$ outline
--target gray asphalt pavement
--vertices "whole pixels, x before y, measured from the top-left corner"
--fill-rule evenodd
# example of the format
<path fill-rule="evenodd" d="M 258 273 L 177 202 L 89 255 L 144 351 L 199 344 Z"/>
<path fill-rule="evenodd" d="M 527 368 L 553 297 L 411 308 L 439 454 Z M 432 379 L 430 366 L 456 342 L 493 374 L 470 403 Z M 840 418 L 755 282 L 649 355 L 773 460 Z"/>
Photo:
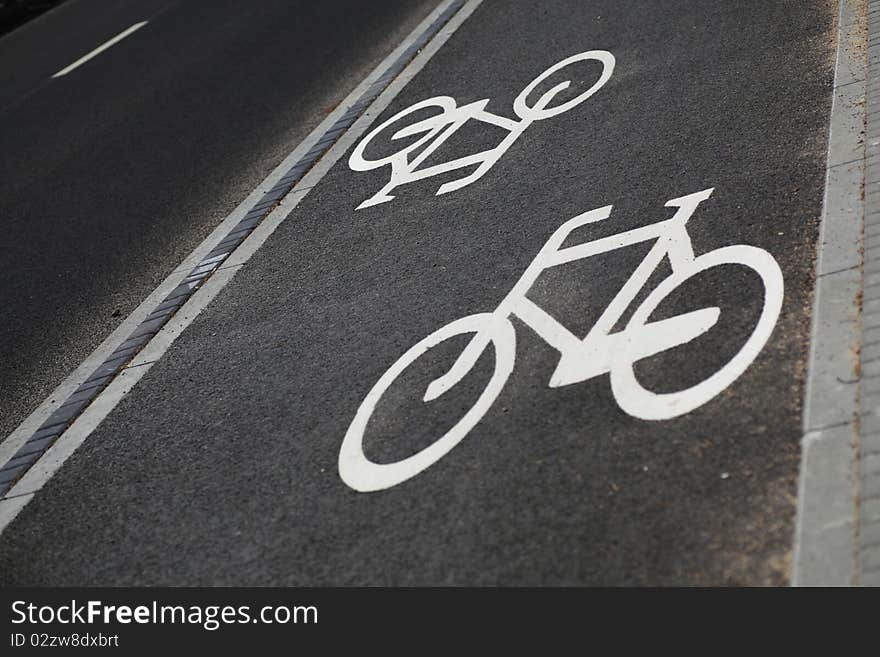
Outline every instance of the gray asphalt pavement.
<path fill-rule="evenodd" d="M 551 2 L 484 2 L 373 124 L 427 97 L 449 95 L 462 104 L 488 98 L 487 110 L 513 119 L 513 99 L 536 75 L 572 54 L 597 49 L 612 52 L 617 64 L 609 81 L 584 104 L 531 126 L 481 179 L 458 191 L 435 197 L 438 184 L 459 178 L 461 171 L 399 187 L 392 202 L 355 210 L 388 181 L 388 168 L 357 173 L 343 157 L 0 537 L 0 584 L 82 585 L 727 584 L 784 584 L 789 577 L 816 236 L 821 209 L 833 65 L 835 8 L 824 1 Z M 611 218 L 572 235 L 572 245 L 671 218 L 668 200 L 714 187 L 687 224 L 696 255 L 738 243 L 766 249 L 780 265 L 786 288 L 781 312 L 767 345 L 743 374 L 707 404 L 672 420 L 644 421 L 622 411 L 605 374 L 565 387 L 547 387 L 560 355 L 519 319 L 512 320 L 517 337 L 515 367 L 499 397 L 464 440 L 428 469 L 396 486 L 366 494 L 344 484 L 336 465 L 342 441 L 366 394 L 396 360 L 421 339 L 458 318 L 495 309 L 555 230 L 574 215 L 613 203 Z M 635 373 L 645 387 L 663 394 L 694 386 L 734 357 L 761 315 L 765 292 L 754 270 L 725 264 L 689 279 L 658 306 L 653 321 L 717 306 L 719 322 L 694 341 L 637 362 Z M 424 386 L 450 367 L 467 342 L 459 336 L 433 350 L 388 390 L 366 430 L 365 454 L 387 464 L 420 451 L 456 422 L 485 386 L 495 364 L 488 351 L 463 381 L 433 403 L 422 403 Z M 241 117 L 263 135 L 237 147 L 256 158 L 228 158 L 222 169 L 195 167 L 174 179 L 137 177 L 144 192 L 131 202 L 152 228 L 136 242 L 160 264 L 185 251 L 178 241 L 162 250 L 167 232 L 143 199 L 170 206 L 175 189 L 193 208 L 208 197 L 217 211 L 245 192 L 250 177 L 312 116 L 331 76 L 322 68 L 306 110 L 279 112 L 283 99 L 260 99 L 271 118 Z M 646 242 L 543 272 L 528 296 L 582 338 L 652 246 Z M 486 130 L 464 129 L 429 161 L 440 162 L 487 147 L 493 138 Z M 137 299 L 138 286 L 122 292 L 109 262 L 106 299 Z M 352 76 L 355 47 L 320 59 Z M 352 20 L 351 32 L 377 55 L 384 47 Z M 181 232 L 195 239 L 206 224 L 195 220 Z M 170 93 L 171 81 L 136 86 Z M 584 80 L 596 80 L 597 66 L 579 68 Z M 220 148 L 206 136 L 193 142 L 208 150 Z M 146 286 L 163 268 L 158 264 L 140 280 Z M 262 24 L 267 36 L 279 20 L 272 14 Z M 161 104 L 144 97 L 143 113 Z M 185 127 L 166 128 L 171 142 Z M 119 138 L 117 154 L 134 145 Z M 44 202 L 68 198 L 62 189 Z M 670 272 L 665 262 L 652 283 Z M 376 27 L 384 19 L 365 9 Z M 206 120 L 195 112 L 187 126 Z M 204 67 L 224 69 L 206 57 Z"/>
<path fill-rule="evenodd" d="M 383 2 L 373 6 L 357 2 L 308 3 L 267 0 L 255 3 L 172 0 L 86 2 L 71 0 L 0 39 L 0 205 L 3 223 L 0 261 L 0 435 L 8 435 L 326 115 L 435 5 L 431 1 Z M 135 23 L 145 20 L 150 24 L 66 76 L 52 80 L 51 76 Z"/>

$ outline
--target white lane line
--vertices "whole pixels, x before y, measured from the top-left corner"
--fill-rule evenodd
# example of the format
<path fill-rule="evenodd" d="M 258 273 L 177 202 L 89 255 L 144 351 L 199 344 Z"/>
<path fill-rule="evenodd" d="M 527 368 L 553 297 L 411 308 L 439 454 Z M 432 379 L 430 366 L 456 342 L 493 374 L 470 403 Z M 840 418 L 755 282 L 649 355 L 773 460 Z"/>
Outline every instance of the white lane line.
<path fill-rule="evenodd" d="M 149 21 L 142 21 L 133 25 L 104 43 L 63 69 L 62 69 L 50 77 L 57 78 L 67 74 L 111 47 L 123 39 L 132 34 L 147 24 Z"/>
<path fill-rule="evenodd" d="M 0 501 L 0 534 L 18 513 L 46 483 L 69 457 L 170 347 L 174 341 L 232 278 L 348 149 L 364 134 L 376 118 L 424 66 L 480 4 L 483 0 L 468 0 L 421 50 L 316 164 L 283 199 L 283 203 L 265 218 L 250 235 L 226 260 L 223 267 L 205 282 L 130 364 L 80 415 L 58 440 Z M 0 463 L 5 462 L 88 376 L 114 351 L 159 303 L 229 232 L 267 191 L 271 189 L 323 136 L 328 129 L 382 76 L 394 61 L 452 4 L 453 0 L 445 0 L 338 105 L 285 159 L 169 276 L 16 430 L 0 443 Z"/>

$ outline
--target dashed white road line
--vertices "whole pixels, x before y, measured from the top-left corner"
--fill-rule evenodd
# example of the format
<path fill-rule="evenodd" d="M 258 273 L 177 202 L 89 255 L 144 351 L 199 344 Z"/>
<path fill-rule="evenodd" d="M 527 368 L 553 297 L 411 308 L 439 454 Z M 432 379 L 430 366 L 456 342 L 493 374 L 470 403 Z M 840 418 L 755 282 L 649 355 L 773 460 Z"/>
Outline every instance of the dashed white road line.
<path fill-rule="evenodd" d="M 52 75 L 51 78 L 57 78 L 66 75 L 103 52 L 146 25 L 149 21 L 142 21 L 135 24 L 110 39 L 71 64 Z"/>

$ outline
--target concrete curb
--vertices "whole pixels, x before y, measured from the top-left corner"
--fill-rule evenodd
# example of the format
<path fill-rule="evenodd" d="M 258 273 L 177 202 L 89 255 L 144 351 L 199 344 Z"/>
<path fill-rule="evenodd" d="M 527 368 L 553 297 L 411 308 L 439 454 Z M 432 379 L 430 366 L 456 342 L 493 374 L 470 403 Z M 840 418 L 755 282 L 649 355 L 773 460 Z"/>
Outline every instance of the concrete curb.
<path fill-rule="evenodd" d="M 861 429 L 859 449 L 858 552 L 858 584 L 880 586 L 880 115 L 880 0 L 869 0 L 867 18 L 868 46 L 867 50 L 866 147 L 864 267 L 863 320 L 862 348 L 860 358 L 862 382 Z"/>
<path fill-rule="evenodd" d="M 861 394 L 859 350 L 863 343 L 861 299 L 863 287 L 862 250 L 865 204 L 862 189 L 865 173 L 865 101 L 866 85 L 865 38 L 865 0 L 841 0 L 838 19 L 838 34 L 833 99 L 829 130 L 826 182 L 817 257 L 811 342 L 804 408 L 802 451 L 791 583 L 795 586 L 849 586 L 858 582 L 857 534 L 859 525 L 856 511 L 859 489 L 858 452 Z"/>

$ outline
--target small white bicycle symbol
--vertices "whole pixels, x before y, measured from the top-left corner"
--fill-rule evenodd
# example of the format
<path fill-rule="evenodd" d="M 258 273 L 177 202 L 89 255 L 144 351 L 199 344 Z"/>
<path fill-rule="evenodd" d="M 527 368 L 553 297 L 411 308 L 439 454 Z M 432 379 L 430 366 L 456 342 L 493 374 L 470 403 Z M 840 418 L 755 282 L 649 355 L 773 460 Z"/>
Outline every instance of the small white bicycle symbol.
<path fill-rule="evenodd" d="M 712 400 L 748 368 L 770 337 L 783 302 L 783 278 L 779 265 L 768 252 L 750 245 L 730 245 L 695 256 L 686 224 L 698 205 L 712 194 L 712 188 L 668 201 L 665 206 L 679 208 L 671 219 L 574 246 L 561 247 L 567 237 L 577 228 L 609 218 L 612 206 L 601 207 L 570 219 L 555 231 L 509 293 L 493 312 L 470 315 L 447 324 L 406 351 L 376 383 L 361 404 L 345 436 L 337 461 L 342 480 L 354 490 L 365 492 L 386 489 L 413 477 L 439 460 L 466 436 L 495 401 L 514 368 L 516 336 L 510 317 L 515 315 L 562 355 L 549 382 L 550 387 L 568 386 L 609 372 L 612 392 L 621 410 L 643 420 L 663 420 L 683 415 Z M 744 265 L 760 275 L 764 290 L 763 307 L 756 326 L 740 350 L 726 365 L 703 381 L 679 392 L 657 394 L 644 388 L 635 377 L 633 366 L 636 361 L 689 342 L 709 330 L 718 321 L 720 309 L 709 307 L 659 321 L 648 321 L 657 306 L 686 280 L 713 267 L 729 264 Z M 366 459 L 363 447 L 364 433 L 379 400 L 401 373 L 430 349 L 457 335 L 474 334 L 449 371 L 429 384 L 422 399 L 426 402 L 434 400 L 461 381 L 491 343 L 494 349 L 495 367 L 489 383 L 474 404 L 452 428 L 429 446 L 397 463 L 379 464 Z M 577 337 L 526 296 L 531 287 L 543 270 L 650 240 L 657 241 L 584 338 Z M 639 305 L 622 331 L 610 332 L 665 256 L 673 271 L 653 289 Z"/>
<path fill-rule="evenodd" d="M 607 51 L 595 50 L 574 55 L 551 66 L 524 88 L 514 101 L 513 107 L 519 121 L 485 111 L 489 98 L 457 107 L 455 99 L 448 96 L 438 96 L 421 101 L 397 113 L 367 134 L 354 150 L 349 159 L 349 167 L 358 172 L 391 165 L 390 181 L 374 195 L 359 205 L 359 209 L 390 201 L 395 197 L 389 193 L 400 185 L 435 176 L 451 171 L 478 165 L 473 172 L 464 177 L 441 185 L 436 194 L 440 195 L 460 189 L 476 181 L 489 171 L 500 158 L 534 121 L 546 119 L 568 111 L 586 100 L 602 87 L 612 75 L 615 63 L 613 55 Z M 422 169 L 416 170 L 440 146 L 471 119 L 490 124 L 507 130 L 509 134 L 494 148 Z M 527 102 L 528 95 L 541 83 L 557 71 L 576 62 L 597 59 L 602 65 L 602 72 L 598 80 L 587 90 L 573 98 L 553 107 L 549 107 L 552 100 L 571 85 L 570 80 L 559 83 L 546 92 L 531 107 Z M 373 160 L 365 159 L 364 152 L 373 139 L 390 125 L 409 115 L 431 107 L 441 109 L 440 113 L 401 129 L 392 135 L 391 139 L 396 140 L 423 134 L 419 139 L 391 155 Z"/>

